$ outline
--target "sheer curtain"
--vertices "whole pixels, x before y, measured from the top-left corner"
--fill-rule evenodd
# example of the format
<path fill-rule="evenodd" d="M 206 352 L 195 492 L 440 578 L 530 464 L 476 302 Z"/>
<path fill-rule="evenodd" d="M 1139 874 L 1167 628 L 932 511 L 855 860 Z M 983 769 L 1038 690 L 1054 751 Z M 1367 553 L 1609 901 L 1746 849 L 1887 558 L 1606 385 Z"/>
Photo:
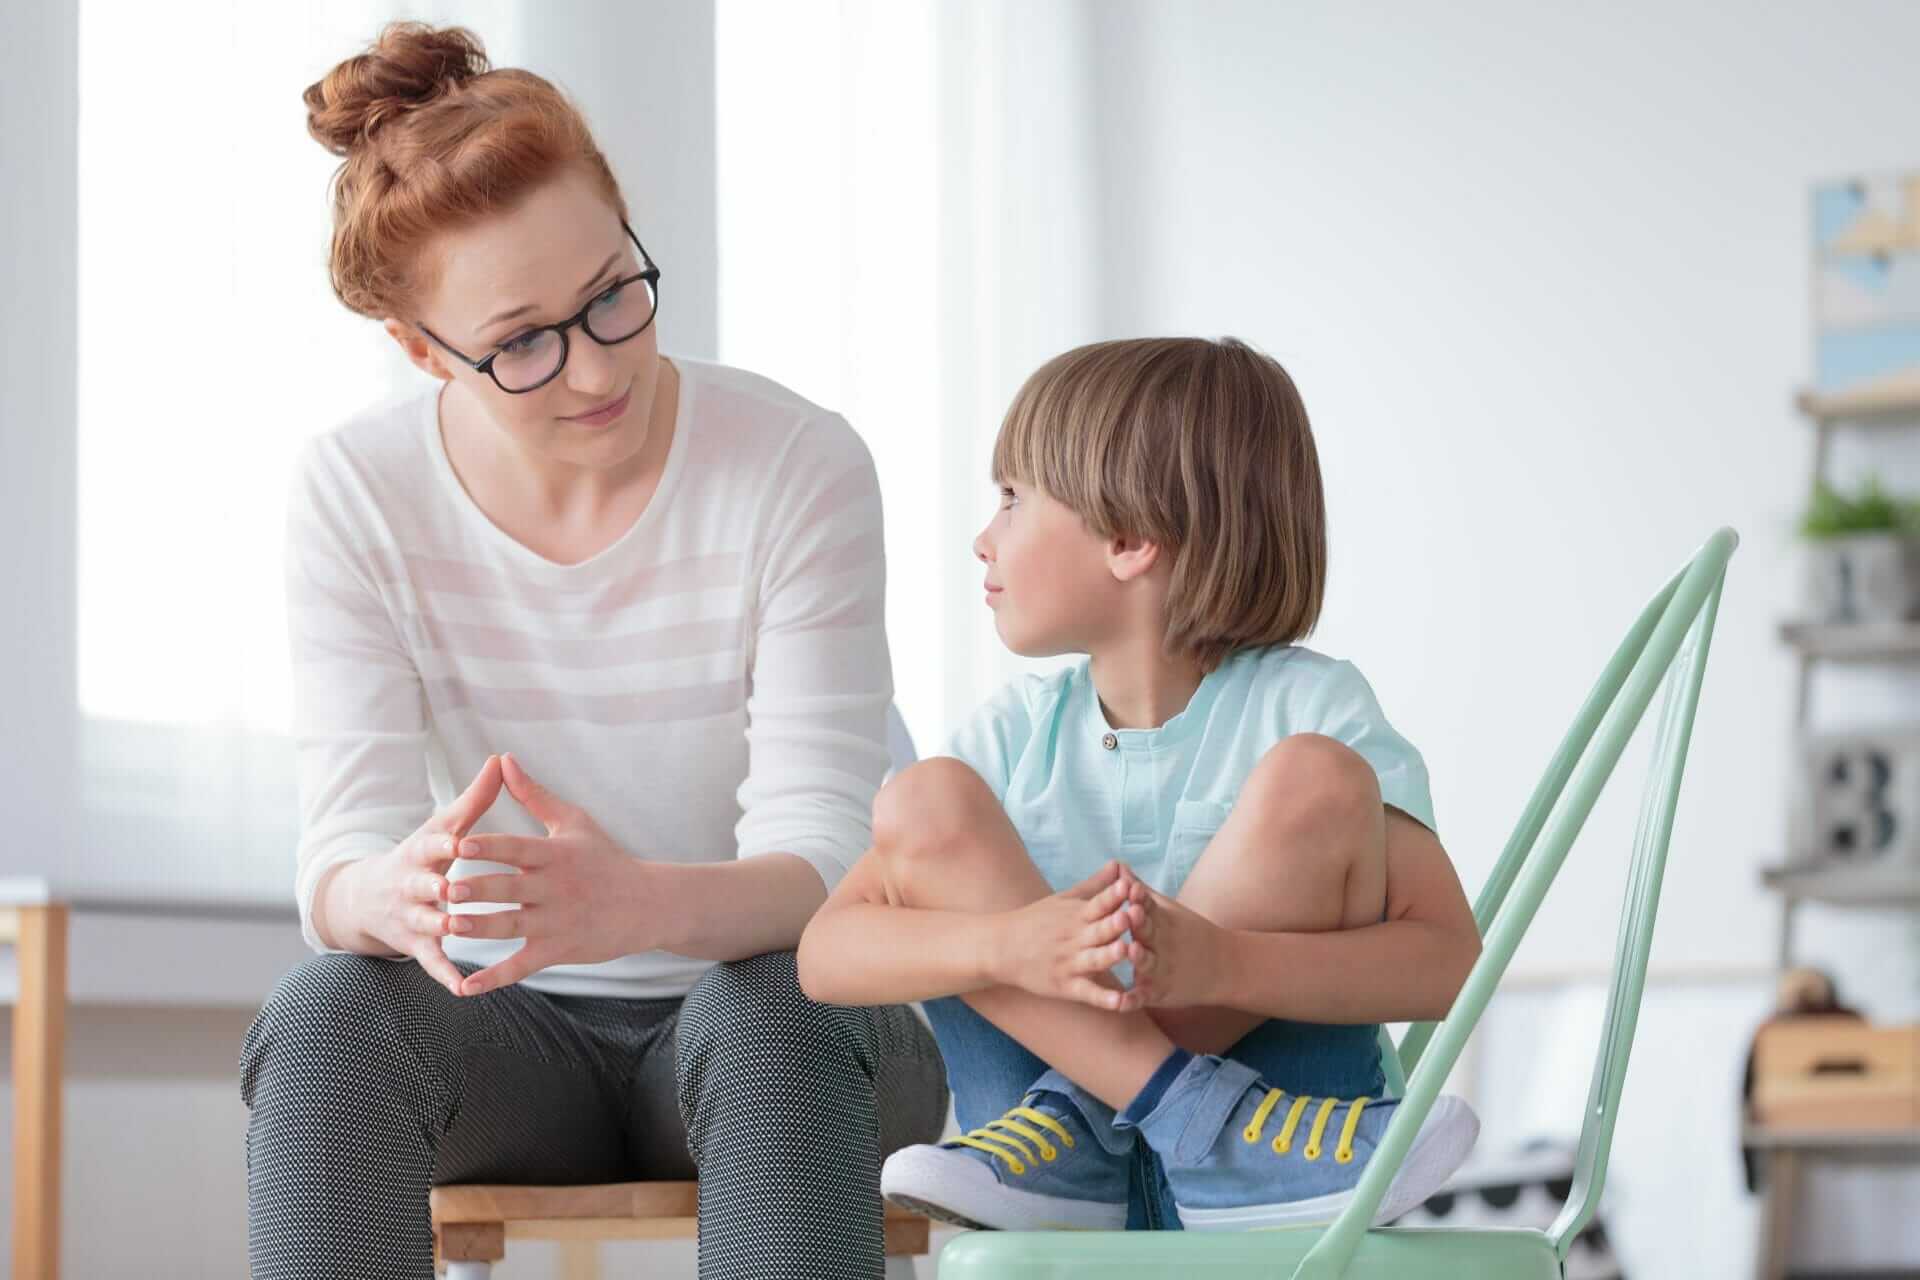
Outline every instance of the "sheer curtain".
<path fill-rule="evenodd" d="M 999 0 L 954 5 L 936 0 L 718 0 L 716 37 L 721 275 L 721 358 L 770 376 L 847 416 L 875 454 L 886 506 L 890 637 L 899 705 L 925 755 L 995 686 L 1026 664 L 1004 653 L 981 601 L 981 569 L 968 548 L 998 500 L 987 479 L 991 442 L 1006 404 L 1025 376 L 1048 356 L 1096 336 L 1098 249 L 1085 13 L 1078 3 L 1035 5 Z"/>
<path fill-rule="evenodd" d="M 286 727 L 290 699 L 281 577 L 283 498 L 299 444 L 373 402 L 422 384 L 378 326 L 341 308 L 327 284 L 328 179 L 338 162 L 306 136 L 301 90 L 396 17 L 466 25 L 479 32 L 496 64 L 526 65 L 561 84 L 586 110 L 667 273 L 672 308 L 661 321 L 670 350 L 712 355 L 711 9 L 701 3 L 597 4 L 552 8 L 511 0 L 417 3 L 353 0 L 258 5 L 222 0 L 150 6 L 91 0 L 81 7 L 78 32 L 77 671 L 80 840 L 56 870 L 78 896 L 288 901 L 297 813 Z M 635 83 L 635 64 L 671 51 L 672 71 Z"/>

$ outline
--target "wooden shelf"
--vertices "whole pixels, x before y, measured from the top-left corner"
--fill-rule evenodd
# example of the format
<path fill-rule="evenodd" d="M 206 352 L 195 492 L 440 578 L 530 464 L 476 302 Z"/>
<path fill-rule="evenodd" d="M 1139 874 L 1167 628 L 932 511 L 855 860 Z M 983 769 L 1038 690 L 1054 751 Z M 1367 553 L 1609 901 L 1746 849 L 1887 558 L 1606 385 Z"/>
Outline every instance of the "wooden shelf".
<path fill-rule="evenodd" d="M 1797 898 L 1839 905 L 1897 908 L 1920 906 L 1920 869 L 1788 867 L 1763 869 L 1762 880 L 1768 887 Z"/>
<path fill-rule="evenodd" d="M 1742 1128 L 1742 1144 L 1759 1149 L 1852 1150 L 1885 1150 L 1920 1149 L 1920 1127 L 1876 1129 L 1872 1128 L 1823 1128 L 1769 1127 L 1748 1121 Z"/>
<path fill-rule="evenodd" d="M 1786 622 L 1779 626 L 1780 638 L 1805 656 L 1844 661 L 1860 661 L 1889 658 L 1920 657 L 1920 622 L 1870 623 L 1836 623 Z"/>
<path fill-rule="evenodd" d="M 1816 422 L 1851 422 L 1866 425 L 1883 425 L 1920 424 L 1920 377 L 1911 377 L 1884 387 L 1869 390 L 1825 395 L 1811 391 L 1801 391 L 1796 398 L 1796 404 L 1802 413 Z"/>

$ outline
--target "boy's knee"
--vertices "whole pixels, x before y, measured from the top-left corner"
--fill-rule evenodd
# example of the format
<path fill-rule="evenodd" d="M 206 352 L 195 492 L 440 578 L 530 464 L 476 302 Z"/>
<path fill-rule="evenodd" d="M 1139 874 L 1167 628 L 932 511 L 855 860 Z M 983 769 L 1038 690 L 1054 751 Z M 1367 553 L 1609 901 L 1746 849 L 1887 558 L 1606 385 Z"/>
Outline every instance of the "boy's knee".
<path fill-rule="evenodd" d="M 1290 736 L 1271 748 L 1255 766 L 1242 790 L 1236 809 L 1251 807 L 1252 817 L 1263 825 L 1325 837 L 1343 831 L 1371 833 L 1384 823 L 1384 809 L 1378 779 L 1371 765 L 1353 749 L 1326 735 L 1303 733 Z"/>
<path fill-rule="evenodd" d="M 873 815 L 874 849 L 886 860 L 891 874 L 904 875 L 933 863 L 948 861 L 968 832 L 978 830 L 983 818 L 998 812 L 998 802 L 983 780 L 967 765 L 953 758 L 935 758 L 915 764 L 892 779 L 876 797 Z"/>

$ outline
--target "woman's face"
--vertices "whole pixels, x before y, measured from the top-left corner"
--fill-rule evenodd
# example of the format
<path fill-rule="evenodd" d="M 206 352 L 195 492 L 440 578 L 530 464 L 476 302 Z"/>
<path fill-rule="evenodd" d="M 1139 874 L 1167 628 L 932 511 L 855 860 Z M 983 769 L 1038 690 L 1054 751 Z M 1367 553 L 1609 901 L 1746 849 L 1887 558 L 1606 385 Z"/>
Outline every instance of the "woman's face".
<path fill-rule="evenodd" d="M 534 328 L 567 321 L 618 280 L 635 275 L 645 266 L 617 217 L 584 175 L 571 172 L 537 190 L 512 211 L 437 238 L 428 249 L 438 262 L 437 286 L 418 316 L 390 318 L 385 325 L 417 366 L 462 388 L 493 423 L 526 451 L 559 462 L 596 469 L 612 468 L 637 456 L 647 441 L 660 368 L 655 326 L 613 346 L 602 346 L 576 325 L 566 332 L 567 356 L 561 372 L 546 384 L 519 395 L 506 392 L 487 374 L 470 369 L 420 332 L 419 324 L 470 359 L 480 360 Z"/>

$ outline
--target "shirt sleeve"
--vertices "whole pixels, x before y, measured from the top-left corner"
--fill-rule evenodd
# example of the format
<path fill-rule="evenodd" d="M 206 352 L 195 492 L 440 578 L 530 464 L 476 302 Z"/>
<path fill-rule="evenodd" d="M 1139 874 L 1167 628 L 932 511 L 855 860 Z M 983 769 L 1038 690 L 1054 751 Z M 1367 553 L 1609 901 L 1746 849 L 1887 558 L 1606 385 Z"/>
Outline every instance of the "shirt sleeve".
<path fill-rule="evenodd" d="M 1014 765 L 1032 735 L 1032 714 L 1028 703 L 1024 681 L 1017 681 L 1005 687 L 982 704 L 954 734 L 943 753 L 968 765 L 985 781 L 999 802 L 1004 806 Z"/>
<path fill-rule="evenodd" d="M 871 843 L 871 806 L 888 765 L 886 721 L 893 690 L 884 622 L 885 573 L 881 502 L 877 477 L 868 449 L 844 419 L 827 416 L 800 427 L 774 471 L 774 486 L 759 539 L 760 572 L 748 700 L 748 773 L 737 794 L 742 813 L 735 830 L 740 858 L 784 851 L 799 856 L 817 869 L 829 894 Z"/>
<path fill-rule="evenodd" d="M 1294 730 L 1319 733 L 1342 742 L 1366 759 L 1376 772 L 1384 802 L 1404 812 L 1436 832 L 1428 772 L 1421 754 L 1388 722 L 1369 683 L 1349 661 L 1334 663 L 1308 700 L 1306 714 Z"/>
<path fill-rule="evenodd" d="M 313 895 L 323 873 L 334 864 L 390 851 L 432 815 L 433 803 L 426 756 L 428 725 L 423 684 L 374 580 L 369 556 L 350 532 L 348 496 L 330 477 L 324 438 L 308 446 L 297 466 L 289 498 L 285 558 L 292 694 L 291 729 L 301 813 L 295 889 L 304 939 L 316 952 L 331 951 L 312 927 Z"/>

